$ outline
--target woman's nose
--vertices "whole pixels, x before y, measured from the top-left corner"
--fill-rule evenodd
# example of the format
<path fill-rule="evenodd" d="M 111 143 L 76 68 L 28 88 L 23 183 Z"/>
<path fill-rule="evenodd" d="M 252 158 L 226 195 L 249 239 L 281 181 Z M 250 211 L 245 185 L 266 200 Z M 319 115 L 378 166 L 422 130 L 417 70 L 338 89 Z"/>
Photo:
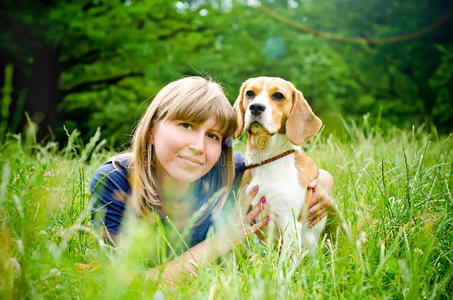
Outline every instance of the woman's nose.
<path fill-rule="evenodd" d="M 192 140 L 191 141 L 190 148 L 198 152 L 198 154 L 204 153 L 205 147 L 205 137 L 204 133 L 198 133 L 194 135 Z"/>

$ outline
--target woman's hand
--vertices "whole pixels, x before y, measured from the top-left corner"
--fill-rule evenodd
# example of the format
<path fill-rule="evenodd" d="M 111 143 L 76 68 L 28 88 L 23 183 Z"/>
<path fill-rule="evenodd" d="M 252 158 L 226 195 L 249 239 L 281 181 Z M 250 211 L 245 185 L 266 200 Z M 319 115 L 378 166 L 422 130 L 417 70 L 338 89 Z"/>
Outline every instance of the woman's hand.
<path fill-rule="evenodd" d="M 262 196 L 256 205 L 247 213 L 249 207 L 256 196 L 259 190 L 258 186 L 253 187 L 247 195 L 245 195 L 246 191 L 248 185 L 246 184 L 241 191 L 241 193 L 239 196 L 239 200 L 242 205 L 243 223 L 245 229 L 244 234 L 247 235 L 252 233 L 256 233 L 257 231 L 262 229 L 269 221 L 269 216 L 261 216 L 264 218 L 259 218 L 256 223 L 253 224 L 254 220 L 256 220 L 258 216 L 260 216 L 265 206 L 266 200 L 265 196 Z"/>
<path fill-rule="evenodd" d="M 308 206 L 308 219 L 310 228 L 315 225 L 329 213 L 333 212 L 333 202 L 332 204 L 334 183 L 333 178 L 327 171 L 320 169 L 318 178 L 312 182 L 308 185 L 307 189 L 313 189 L 313 194 L 310 202 Z"/>
<path fill-rule="evenodd" d="M 250 206 L 254 198 L 256 197 L 259 190 L 258 186 L 253 187 L 247 194 L 246 191 L 248 186 L 247 184 L 242 187 L 238 196 L 238 201 L 240 205 L 240 211 L 234 211 L 230 222 L 233 223 L 222 235 L 228 240 L 238 243 L 243 241 L 247 235 L 255 233 L 263 228 L 263 226 L 267 225 L 269 221 L 269 216 L 260 215 L 265 207 L 266 199 L 263 195 L 260 199 L 257 204 L 249 211 Z M 260 216 L 263 218 L 258 218 Z"/>

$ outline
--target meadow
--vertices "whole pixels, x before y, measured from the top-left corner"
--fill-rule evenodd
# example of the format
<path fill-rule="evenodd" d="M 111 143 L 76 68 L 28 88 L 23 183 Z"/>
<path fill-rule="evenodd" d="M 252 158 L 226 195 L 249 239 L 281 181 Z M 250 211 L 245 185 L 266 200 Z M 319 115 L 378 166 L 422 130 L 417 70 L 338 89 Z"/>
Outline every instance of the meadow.
<path fill-rule="evenodd" d="M 37 143 L 33 124 L 24 134 L 9 135 L 0 146 L 0 299 L 30 298 L 121 299 L 127 298 L 172 299 L 352 299 L 388 299 L 446 299 L 452 296 L 453 224 L 452 170 L 453 166 L 453 135 L 439 135 L 435 128 L 421 127 L 404 128 L 371 126 L 365 118 L 361 123 L 343 122 L 335 134 L 321 133 L 306 147 L 307 153 L 324 169 L 328 170 L 335 179 L 335 202 L 344 222 L 338 238 L 324 241 L 316 257 L 303 257 L 297 266 L 279 260 L 278 252 L 272 244 L 258 245 L 251 240 L 210 266 L 199 268 L 199 276 L 190 276 L 186 282 L 171 284 L 162 280 L 157 282 L 146 280 L 142 249 L 150 247 L 150 242 L 143 238 L 127 247 L 116 249 L 105 244 L 90 221 L 90 201 L 89 184 L 92 173 L 114 153 L 100 137 L 99 130 L 88 143 L 82 143 L 77 131 L 68 134 L 67 145 L 59 145 L 55 142 Z"/>

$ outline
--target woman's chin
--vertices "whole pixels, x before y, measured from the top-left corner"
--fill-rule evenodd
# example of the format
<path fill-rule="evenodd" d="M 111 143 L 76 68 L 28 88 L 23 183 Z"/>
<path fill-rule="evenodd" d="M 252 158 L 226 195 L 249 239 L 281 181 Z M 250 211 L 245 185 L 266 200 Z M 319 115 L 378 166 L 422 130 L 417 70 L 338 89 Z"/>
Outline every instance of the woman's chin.
<path fill-rule="evenodd" d="M 204 171 L 199 169 L 201 167 L 195 168 L 191 166 L 181 165 L 183 166 L 180 166 L 176 169 L 171 171 L 170 175 L 173 179 L 182 183 L 191 183 L 201 178 L 206 172 L 202 172 Z"/>

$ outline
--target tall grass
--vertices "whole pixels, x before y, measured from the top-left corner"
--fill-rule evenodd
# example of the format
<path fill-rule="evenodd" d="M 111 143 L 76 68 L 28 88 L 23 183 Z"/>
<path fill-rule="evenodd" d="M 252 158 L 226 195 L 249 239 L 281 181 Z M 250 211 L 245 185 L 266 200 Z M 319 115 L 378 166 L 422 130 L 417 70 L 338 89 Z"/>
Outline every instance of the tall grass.
<path fill-rule="evenodd" d="M 153 282 L 145 280 L 145 271 L 149 263 L 145 255 L 155 246 L 157 237 L 164 238 L 162 231 L 151 232 L 138 223 L 128 247 L 116 249 L 104 244 L 89 221 L 89 182 L 92 172 L 113 154 L 105 151 L 98 132 L 86 146 L 79 141 L 77 132 L 70 133 L 67 146 L 59 151 L 56 143 L 37 144 L 32 129 L 27 134 L 10 136 L 0 147 L 0 298 L 116 298 L 254 299 L 345 298 L 405 298 L 434 299 L 451 297 L 453 268 L 453 199 L 452 194 L 453 136 L 438 136 L 435 129 L 415 128 L 408 130 L 393 128 L 384 132 L 378 128 L 369 126 L 366 120 L 362 124 L 344 123 L 342 136 L 320 134 L 307 148 L 307 152 L 321 167 L 329 171 L 335 179 L 335 202 L 344 218 L 348 234 L 333 241 L 324 240 L 322 249 L 315 258 L 306 257 L 297 265 L 282 261 L 272 244 L 258 245 L 251 240 L 214 264 L 200 269 L 199 275 L 182 284 L 171 285 L 163 281 Z"/>

